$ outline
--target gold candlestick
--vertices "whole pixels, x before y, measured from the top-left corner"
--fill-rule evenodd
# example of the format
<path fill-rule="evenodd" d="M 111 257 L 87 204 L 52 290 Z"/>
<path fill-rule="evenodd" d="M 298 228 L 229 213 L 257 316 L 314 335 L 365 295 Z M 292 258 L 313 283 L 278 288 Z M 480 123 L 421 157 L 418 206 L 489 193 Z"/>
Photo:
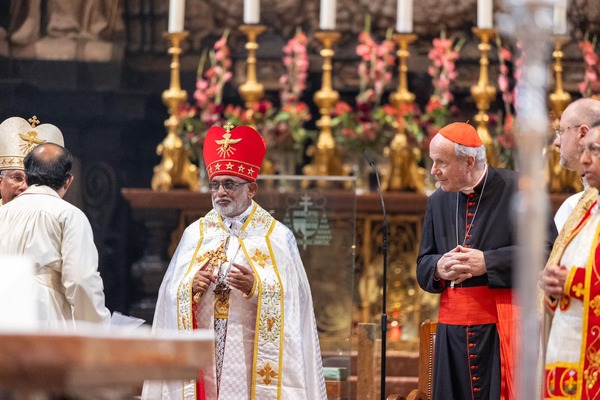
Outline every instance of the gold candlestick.
<path fill-rule="evenodd" d="M 337 41 L 341 36 L 340 32 L 330 31 L 318 31 L 314 36 L 324 45 L 319 54 L 323 57 L 322 76 L 322 88 L 314 94 L 314 102 L 318 105 L 321 117 L 316 123 L 320 130 L 317 142 L 312 151 L 313 160 L 311 164 L 304 167 L 304 174 L 316 176 L 337 175 L 342 175 L 344 171 L 342 164 L 339 150 L 336 145 L 331 130 L 331 111 L 335 106 L 339 99 L 339 93 L 332 88 L 332 59 L 334 52 L 332 49 L 333 43 Z M 317 186 L 324 187 L 328 186 L 326 181 L 319 181 Z"/>
<path fill-rule="evenodd" d="M 408 45 L 416 40 L 417 36 L 413 34 L 398 33 L 393 36 L 399 47 L 397 54 L 399 59 L 398 76 L 398 85 L 397 90 L 390 95 L 390 102 L 396 109 L 398 114 L 397 127 L 396 133 L 389 146 L 390 167 L 389 174 L 383 184 L 383 189 L 392 191 L 411 190 L 424 193 L 424 169 L 417 166 L 417 160 L 420 156 L 420 152 L 417 148 L 411 149 L 408 143 L 405 125 L 400 119 L 402 117 L 401 110 L 404 105 L 410 106 L 414 105 L 415 95 L 408 91 L 407 84 L 407 60 L 410 54 L 408 50 Z"/>
<path fill-rule="evenodd" d="M 489 84 L 488 71 L 489 64 L 488 53 L 491 48 L 489 39 L 495 35 L 495 28 L 473 28 L 473 32 L 480 38 L 481 42 L 478 47 L 481 53 L 480 64 L 480 76 L 477 84 L 471 87 L 471 94 L 475 100 L 477 108 L 479 112 L 474 118 L 477 124 L 477 131 L 483 143 L 486 147 L 487 161 L 491 166 L 496 166 L 498 162 L 498 157 L 488 130 L 488 125 L 489 117 L 487 114 L 490 104 L 496 97 L 496 90 L 494 86 Z"/>
<path fill-rule="evenodd" d="M 187 99 L 187 92 L 181 89 L 180 80 L 180 64 L 179 59 L 181 52 L 181 42 L 187 37 L 188 31 L 164 34 L 171 43 L 168 53 L 173 57 L 170 66 L 170 87 L 162 93 L 163 103 L 167 106 L 170 117 L 163 123 L 167 129 L 167 136 L 157 147 L 157 154 L 162 157 L 160 164 L 154 167 L 154 173 L 151 183 L 152 189 L 156 191 L 167 191 L 176 186 L 181 187 L 187 187 L 191 190 L 197 191 L 199 187 L 198 176 L 198 168 L 190 162 L 189 155 L 177 133 L 179 122 L 177 115 L 179 108 Z"/>
<path fill-rule="evenodd" d="M 564 91 L 563 86 L 563 72 L 562 59 L 564 55 L 562 49 L 564 45 L 570 41 L 570 37 L 566 36 L 557 36 L 554 41 L 555 45 L 555 48 L 552 54 L 554 58 L 555 86 L 555 91 L 549 94 L 549 100 L 554 119 L 555 118 L 560 118 L 564 110 L 571 101 L 571 97 L 569 93 Z"/>
<path fill-rule="evenodd" d="M 241 25 L 239 29 L 246 35 L 247 39 L 245 46 L 248 52 L 247 59 L 247 75 L 246 82 L 239 86 L 239 92 L 245 103 L 246 111 L 248 114 L 250 120 L 254 122 L 252 109 L 253 105 L 261 100 L 264 95 L 264 88 L 262 84 L 257 81 L 256 70 L 256 51 L 259 46 L 257 42 L 257 37 L 267 29 L 264 25 Z"/>
<path fill-rule="evenodd" d="M 557 129 L 560 127 L 560 118 L 564 110 L 571 103 L 571 95 L 563 90 L 563 72 L 562 59 L 564 55 L 562 47 L 572 39 L 568 36 L 556 36 L 554 39 L 555 48 L 553 52 L 554 61 L 555 83 L 555 91 L 549 94 L 549 100 L 551 112 L 551 118 L 553 127 Z M 547 171 L 549 191 L 553 193 L 562 193 L 570 191 L 578 191 L 582 190 L 581 176 L 575 171 L 570 171 L 560 167 L 560 150 L 556 148 L 552 142 L 546 147 L 547 161 Z"/>

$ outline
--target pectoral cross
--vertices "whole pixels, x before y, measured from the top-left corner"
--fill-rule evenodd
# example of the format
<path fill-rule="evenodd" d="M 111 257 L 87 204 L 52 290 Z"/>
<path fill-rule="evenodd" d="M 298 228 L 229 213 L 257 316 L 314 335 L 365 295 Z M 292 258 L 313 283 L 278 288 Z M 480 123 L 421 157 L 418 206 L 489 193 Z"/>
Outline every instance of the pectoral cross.
<path fill-rule="evenodd" d="M 214 315 L 215 318 L 226 319 L 228 318 L 229 304 L 229 300 L 231 289 L 225 282 L 219 282 L 213 292 L 215 294 Z"/>

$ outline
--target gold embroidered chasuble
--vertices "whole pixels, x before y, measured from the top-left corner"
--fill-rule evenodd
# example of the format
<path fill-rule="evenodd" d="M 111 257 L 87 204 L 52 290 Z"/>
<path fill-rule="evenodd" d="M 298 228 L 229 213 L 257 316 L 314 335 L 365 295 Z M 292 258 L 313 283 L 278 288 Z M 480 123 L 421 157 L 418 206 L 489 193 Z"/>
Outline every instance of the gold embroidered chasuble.
<path fill-rule="evenodd" d="M 213 210 L 187 229 L 161 286 L 155 319 L 157 329 L 163 326 L 185 332 L 193 329 L 195 319 L 198 329 L 214 330 L 215 305 L 218 295 L 214 293 L 215 284 L 211 284 L 195 306 L 192 291 L 193 278 L 206 261 L 208 256 L 217 254 L 219 247 L 226 243 L 226 263 L 235 263 L 251 268 L 255 275 L 254 290 L 246 297 L 238 290 L 232 289 L 229 295 L 225 349 L 218 396 L 214 365 L 203 370 L 206 399 L 325 399 L 326 395 L 322 371 L 322 366 L 310 289 L 293 234 L 253 201 L 252 211 L 236 236 L 230 234 L 219 215 Z M 196 381 L 180 382 L 177 388 L 165 382 L 162 389 L 162 399 L 197 399 Z M 143 398 L 148 399 L 160 389 L 145 385 Z"/>

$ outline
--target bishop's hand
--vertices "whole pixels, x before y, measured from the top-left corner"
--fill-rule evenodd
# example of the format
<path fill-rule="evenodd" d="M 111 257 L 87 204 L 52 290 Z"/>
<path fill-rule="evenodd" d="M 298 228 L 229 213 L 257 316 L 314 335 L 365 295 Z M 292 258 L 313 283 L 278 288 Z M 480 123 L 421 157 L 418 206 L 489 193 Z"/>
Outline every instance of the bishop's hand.
<path fill-rule="evenodd" d="M 227 277 L 227 282 L 231 287 L 241 291 L 243 294 L 248 295 L 252 290 L 254 286 L 254 282 L 255 278 L 253 271 L 251 269 L 235 263 L 233 263 L 234 268 L 231 269 Z"/>
<path fill-rule="evenodd" d="M 206 262 L 195 275 L 192 284 L 192 294 L 196 297 L 202 296 L 207 290 L 211 283 L 216 283 L 216 279 L 213 274 L 213 271 L 205 268 L 209 261 L 208 259 Z"/>

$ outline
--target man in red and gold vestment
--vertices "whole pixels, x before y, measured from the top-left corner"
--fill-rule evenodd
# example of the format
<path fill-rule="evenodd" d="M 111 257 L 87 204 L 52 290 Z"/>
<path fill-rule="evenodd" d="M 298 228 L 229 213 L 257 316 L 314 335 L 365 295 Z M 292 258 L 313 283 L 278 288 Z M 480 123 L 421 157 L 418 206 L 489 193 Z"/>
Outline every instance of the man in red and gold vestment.
<path fill-rule="evenodd" d="M 143 393 L 143 399 L 209 399 L 214 400 L 271 399 L 324 400 L 326 395 L 321 358 L 310 288 L 293 233 L 252 200 L 258 189 L 256 179 L 266 151 L 264 139 L 251 127 L 241 126 L 232 130 L 214 127 L 209 130 L 204 142 L 203 156 L 210 179 L 209 187 L 212 192 L 213 210 L 186 229 L 161 285 L 153 325 L 153 331 L 168 329 L 182 332 L 197 329 L 207 329 L 215 333 L 215 354 L 210 367 L 203 369 L 197 381 L 179 382 L 146 382 Z"/>
<path fill-rule="evenodd" d="M 546 353 L 544 398 L 561 399 L 600 399 L 600 246 L 600 216 L 597 198 L 581 199 L 590 203 L 578 213 L 574 212 L 570 217 L 579 219 L 566 234 L 563 249 L 556 262 L 547 265 L 542 274 L 540 284 L 546 296 L 546 303 L 554 312 Z M 583 167 L 584 176 L 592 188 L 600 189 L 600 120 L 591 126 L 593 127 L 583 139 L 583 146 L 580 161 Z"/>

